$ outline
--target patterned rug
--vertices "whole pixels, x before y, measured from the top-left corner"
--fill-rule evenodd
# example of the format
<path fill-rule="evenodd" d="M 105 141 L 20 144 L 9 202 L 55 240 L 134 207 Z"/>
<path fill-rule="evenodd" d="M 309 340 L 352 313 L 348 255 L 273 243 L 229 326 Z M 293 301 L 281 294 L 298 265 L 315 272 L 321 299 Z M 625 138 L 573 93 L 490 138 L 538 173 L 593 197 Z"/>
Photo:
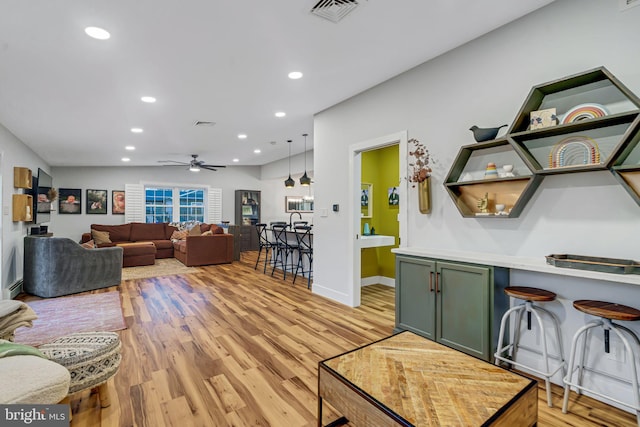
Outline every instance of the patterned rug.
<path fill-rule="evenodd" d="M 115 291 L 71 296 L 29 301 L 26 303 L 38 314 L 38 319 L 34 320 L 32 328 L 22 327 L 16 330 L 14 342 L 36 346 L 49 342 L 58 337 L 76 332 L 105 331 L 114 331 L 126 329 L 120 301 L 120 293 Z"/>
<path fill-rule="evenodd" d="M 167 258 L 163 259 L 155 259 L 155 265 L 131 267 L 126 267 L 122 269 L 122 280 L 126 280 L 147 278 L 171 275 L 187 274 L 191 274 L 200 272 L 200 269 L 196 267 L 187 267 L 179 261 L 174 258 Z"/>

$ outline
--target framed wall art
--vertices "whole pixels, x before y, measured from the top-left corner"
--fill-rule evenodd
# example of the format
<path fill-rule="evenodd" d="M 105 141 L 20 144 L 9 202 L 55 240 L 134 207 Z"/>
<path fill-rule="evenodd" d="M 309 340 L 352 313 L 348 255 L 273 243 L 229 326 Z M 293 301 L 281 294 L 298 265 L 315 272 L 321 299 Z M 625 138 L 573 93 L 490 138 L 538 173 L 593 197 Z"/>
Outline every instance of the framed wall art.
<path fill-rule="evenodd" d="M 82 199 L 81 194 L 81 189 L 76 189 L 60 188 L 58 191 L 58 210 L 59 214 L 81 214 L 81 206 Z"/>
<path fill-rule="evenodd" d="M 86 214 L 107 214 L 107 190 L 102 190 L 86 189 Z"/>
<path fill-rule="evenodd" d="M 291 196 L 285 196 L 285 212 L 289 213 L 294 212 L 310 213 L 313 212 L 314 205 L 314 201 L 313 197 Z"/>
<path fill-rule="evenodd" d="M 112 190 L 112 214 L 119 215 L 123 215 L 125 212 L 125 191 L 117 190 Z"/>

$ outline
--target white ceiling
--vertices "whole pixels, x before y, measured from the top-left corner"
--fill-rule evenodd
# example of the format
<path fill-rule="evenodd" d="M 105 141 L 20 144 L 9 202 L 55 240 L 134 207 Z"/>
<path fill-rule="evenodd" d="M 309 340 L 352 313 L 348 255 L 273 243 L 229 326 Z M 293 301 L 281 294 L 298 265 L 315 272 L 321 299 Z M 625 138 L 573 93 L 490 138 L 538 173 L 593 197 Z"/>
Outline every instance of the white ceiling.
<path fill-rule="evenodd" d="M 52 166 L 122 166 L 121 157 L 131 157 L 130 165 L 158 165 L 157 161 L 169 159 L 187 161 L 194 152 L 208 163 L 231 165 L 234 157 L 240 158 L 239 165 L 261 165 L 287 156 L 287 139 L 293 139 L 292 153 L 303 152 L 303 133 L 309 132 L 308 147 L 313 143 L 313 114 L 320 111 L 551 2 L 547 0 L 360 0 L 357 8 L 337 24 L 309 13 L 318 0 L 0 0 L 0 122 Z M 85 26 L 100 26 L 111 32 L 110 40 L 100 41 L 85 36 Z M 305 77 L 294 81 L 286 77 L 293 70 L 303 71 Z M 155 105 L 139 102 L 143 94 L 157 97 Z M 214 127 L 194 127 L 197 120 L 217 122 Z M 142 135 L 129 132 L 132 126 L 144 128 Z M 275 111 L 286 111 L 285 118 L 274 118 Z M 124 145 L 136 145 L 135 152 L 125 152 Z M 248 139 L 238 140 L 238 133 L 247 133 Z M 257 147 L 263 151 L 258 156 L 252 152 Z"/>

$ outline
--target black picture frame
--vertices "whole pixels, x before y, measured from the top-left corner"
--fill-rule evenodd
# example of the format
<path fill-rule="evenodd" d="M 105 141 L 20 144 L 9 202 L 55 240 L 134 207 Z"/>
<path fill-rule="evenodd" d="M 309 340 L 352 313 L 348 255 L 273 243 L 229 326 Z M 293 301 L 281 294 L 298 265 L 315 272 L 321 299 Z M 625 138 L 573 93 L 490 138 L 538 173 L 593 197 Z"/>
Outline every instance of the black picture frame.
<path fill-rule="evenodd" d="M 106 190 L 86 189 L 86 201 L 85 210 L 86 214 L 107 214 L 108 200 L 108 191 Z"/>
<path fill-rule="evenodd" d="M 58 191 L 58 214 L 81 214 L 82 206 L 82 190 L 78 189 L 60 188 Z"/>

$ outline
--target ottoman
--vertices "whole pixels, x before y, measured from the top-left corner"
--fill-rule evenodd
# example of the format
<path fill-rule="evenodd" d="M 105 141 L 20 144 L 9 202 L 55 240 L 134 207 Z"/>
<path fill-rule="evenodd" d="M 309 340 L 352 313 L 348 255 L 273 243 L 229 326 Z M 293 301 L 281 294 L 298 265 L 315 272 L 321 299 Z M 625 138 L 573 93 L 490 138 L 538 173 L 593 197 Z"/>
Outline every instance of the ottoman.
<path fill-rule="evenodd" d="M 48 344 L 41 345 L 38 349 L 52 360 L 67 368 L 70 373 L 71 379 L 69 387 L 69 394 L 91 388 L 97 388 L 102 408 L 108 407 L 110 403 L 109 394 L 106 382 L 116 373 L 121 361 L 121 343 L 118 335 L 113 332 L 88 332 L 84 333 L 76 333 L 60 337 Z"/>
<path fill-rule="evenodd" d="M 68 394 L 70 379 L 70 373 L 66 368 L 52 361 L 34 355 L 19 355 L 0 358 L 0 376 L 2 383 L 0 390 L 0 404 L 56 404 L 63 400 Z"/>
<path fill-rule="evenodd" d="M 155 245 L 151 242 L 135 242 L 131 243 L 120 243 L 115 245 L 123 248 L 123 267 L 154 265 L 157 250 Z"/>

